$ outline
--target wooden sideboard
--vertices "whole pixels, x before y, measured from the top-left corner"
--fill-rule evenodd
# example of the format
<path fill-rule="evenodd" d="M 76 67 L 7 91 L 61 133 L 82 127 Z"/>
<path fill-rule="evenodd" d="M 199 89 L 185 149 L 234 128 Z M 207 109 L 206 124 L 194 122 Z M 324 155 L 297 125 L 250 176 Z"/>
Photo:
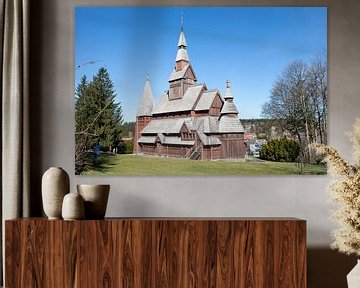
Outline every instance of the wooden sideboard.
<path fill-rule="evenodd" d="M 301 288 L 306 287 L 306 221 L 291 218 L 124 218 L 73 221 L 49 220 L 42 218 L 23 218 L 5 221 L 6 265 L 6 287 L 43 287 L 47 288 L 80 287 L 90 288 L 109 287 L 129 287 L 133 288 L 154 287 L 218 287 L 235 288 L 268 287 Z"/>

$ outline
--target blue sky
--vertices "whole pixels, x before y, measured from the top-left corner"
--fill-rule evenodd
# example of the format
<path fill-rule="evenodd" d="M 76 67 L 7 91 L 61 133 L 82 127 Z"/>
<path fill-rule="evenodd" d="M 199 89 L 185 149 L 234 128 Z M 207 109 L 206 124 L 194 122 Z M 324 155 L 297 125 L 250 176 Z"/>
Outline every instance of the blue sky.
<path fill-rule="evenodd" d="M 168 89 L 168 78 L 174 66 L 181 23 L 181 13 L 184 17 L 184 29 L 188 47 L 189 58 L 199 83 L 206 83 L 208 89 L 220 89 L 221 95 L 225 95 L 226 79 L 230 80 L 235 102 L 241 119 L 261 117 L 261 105 L 267 101 L 274 82 L 288 64 L 295 60 L 302 60 L 308 63 L 317 56 L 327 56 L 327 8 L 321 7 L 160 7 L 77 7 L 75 11 L 75 67 L 81 66 L 75 69 L 75 85 L 84 74 L 90 81 L 102 65 L 107 69 L 114 84 L 117 95 L 117 100 L 121 102 L 125 121 L 135 121 L 137 107 L 140 100 L 147 75 L 150 79 L 155 101 Z M 97 61 L 93 64 L 85 64 L 90 61 Z"/>

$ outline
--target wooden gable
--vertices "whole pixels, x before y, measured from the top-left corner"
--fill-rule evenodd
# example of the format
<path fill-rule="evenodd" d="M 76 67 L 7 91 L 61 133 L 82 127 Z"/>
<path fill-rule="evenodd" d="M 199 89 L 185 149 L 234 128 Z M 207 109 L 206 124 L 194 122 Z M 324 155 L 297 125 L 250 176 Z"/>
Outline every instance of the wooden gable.
<path fill-rule="evenodd" d="M 221 108 L 222 108 L 224 102 L 219 93 L 217 93 L 211 105 L 211 107 L 209 111 L 209 115 L 214 116 L 220 116 L 221 112 Z"/>
<path fill-rule="evenodd" d="M 191 65 L 189 65 L 188 68 L 187 68 L 185 73 L 184 76 L 185 79 L 192 79 L 196 81 L 197 80 L 193 69 Z"/>
<path fill-rule="evenodd" d="M 200 99 L 205 91 L 207 90 L 206 84 L 203 84 L 203 86 L 199 94 L 198 95 L 198 96 L 191 110 L 194 111 L 196 106 L 197 106 L 200 100 Z"/>
<path fill-rule="evenodd" d="M 190 131 L 185 123 L 186 122 L 184 122 L 181 127 L 180 129 L 180 133 L 189 133 Z"/>
<path fill-rule="evenodd" d="M 211 108 L 216 108 L 221 109 L 223 105 L 224 102 L 221 97 L 219 93 L 217 93 L 211 105 Z"/>

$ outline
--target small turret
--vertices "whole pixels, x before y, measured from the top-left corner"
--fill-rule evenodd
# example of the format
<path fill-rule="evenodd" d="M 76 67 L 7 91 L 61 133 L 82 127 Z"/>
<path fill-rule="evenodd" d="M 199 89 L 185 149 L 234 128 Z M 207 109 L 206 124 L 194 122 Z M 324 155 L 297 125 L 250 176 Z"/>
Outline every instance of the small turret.
<path fill-rule="evenodd" d="M 224 96 L 225 101 L 221 110 L 221 115 L 220 117 L 224 115 L 231 115 L 234 117 L 236 117 L 238 115 L 238 111 L 233 101 L 233 96 L 230 87 L 230 82 L 231 81 L 227 80 L 226 85 L 226 93 L 225 98 Z"/>
<path fill-rule="evenodd" d="M 220 113 L 219 126 L 219 132 L 222 133 L 243 133 L 244 129 L 238 117 L 239 112 L 238 111 L 234 102 L 233 101 L 233 96 L 230 87 L 230 82 L 231 81 L 227 80 L 226 85 L 226 91 L 225 98 L 224 96 L 225 101 L 222 108 Z"/>
<path fill-rule="evenodd" d="M 134 141 L 134 145 L 133 149 L 134 153 L 138 153 L 140 151 L 140 147 L 137 141 L 141 137 L 141 133 L 145 126 L 150 122 L 152 118 L 152 114 L 155 104 L 149 79 L 147 76 L 143 92 L 143 94 L 140 101 L 138 108 L 136 117 Z"/>
<path fill-rule="evenodd" d="M 137 113 L 137 117 L 142 116 L 152 116 L 152 112 L 154 107 L 154 100 L 152 90 L 149 79 L 147 76 L 145 84 L 143 91 L 143 94 L 138 107 Z"/>

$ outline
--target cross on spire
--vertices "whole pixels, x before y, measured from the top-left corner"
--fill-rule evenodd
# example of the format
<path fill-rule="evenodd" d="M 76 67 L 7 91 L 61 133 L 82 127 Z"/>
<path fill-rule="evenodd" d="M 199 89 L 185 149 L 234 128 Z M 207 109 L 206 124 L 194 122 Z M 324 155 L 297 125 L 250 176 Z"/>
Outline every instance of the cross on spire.
<path fill-rule="evenodd" d="M 184 31 L 184 20 L 183 11 L 181 11 L 181 29 L 179 38 L 178 45 L 179 48 L 183 48 L 186 49 L 186 45 L 187 47 Z"/>
<path fill-rule="evenodd" d="M 183 31 L 184 21 L 184 15 L 182 10 L 181 12 L 181 31 Z"/>

